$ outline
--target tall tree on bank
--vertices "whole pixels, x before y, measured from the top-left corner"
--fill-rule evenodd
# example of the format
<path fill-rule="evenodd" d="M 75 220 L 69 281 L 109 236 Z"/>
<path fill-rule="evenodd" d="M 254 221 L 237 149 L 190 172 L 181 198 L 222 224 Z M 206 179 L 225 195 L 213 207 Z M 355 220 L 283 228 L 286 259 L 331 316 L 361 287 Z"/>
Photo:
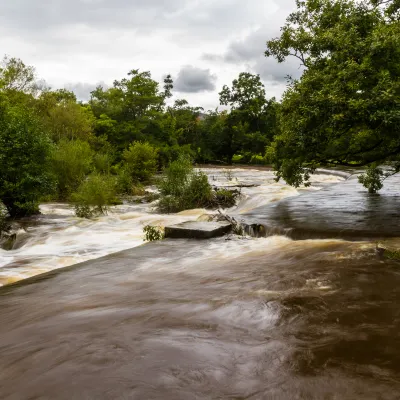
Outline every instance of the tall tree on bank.
<path fill-rule="evenodd" d="M 172 82 L 169 76 L 166 79 L 164 92 L 160 91 L 158 82 L 152 79 L 150 72 L 139 72 L 139 70 L 132 70 L 128 73 L 128 77 L 118 81 L 114 81 L 113 87 L 107 90 L 99 86 L 92 94 L 90 104 L 95 115 L 101 122 L 100 127 L 101 133 L 107 135 L 109 141 L 120 149 L 124 149 L 128 144 L 135 140 L 147 140 L 143 133 L 150 120 L 154 119 L 155 115 L 162 110 L 166 97 L 168 97 L 172 88 Z M 112 128 L 109 130 L 105 129 L 108 127 Z"/>
<path fill-rule="evenodd" d="M 264 86 L 259 75 L 254 75 L 247 72 L 242 72 L 237 79 L 233 80 L 231 89 L 225 85 L 219 94 L 221 105 L 230 106 L 231 111 L 227 116 L 225 129 L 222 131 L 225 138 L 225 148 L 227 152 L 227 158 L 230 163 L 234 154 L 239 151 L 254 154 L 263 153 L 266 145 L 270 143 L 276 131 L 275 108 L 275 99 L 267 100 Z"/>
<path fill-rule="evenodd" d="M 289 15 L 280 37 L 267 42 L 266 56 L 275 58 L 282 63 L 287 57 L 294 56 L 305 69 L 300 80 L 291 80 L 283 97 L 280 118 L 281 131 L 268 151 L 268 155 L 274 161 L 278 179 L 282 177 L 291 185 L 297 186 L 306 181 L 319 163 L 344 166 L 363 166 L 378 162 L 397 160 L 400 154 L 400 41 L 399 0 L 389 1 L 370 0 L 361 2 L 353 0 L 297 0 L 297 11 Z"/>
<path fill-rule="evenodd" d="M 5 206 L 10 216 L 15 217 L 28 216 L 39 212 L 38 204 L 40 197 L 54 190 L 53 180 L 48 167 L 48 161 L 51 148 L 51 142 L 48 136 L 44 133 L 39 120 L 32 112 L 23 106 L 11 105 L 5 95 L 0 91 L 0 200 Z"/>

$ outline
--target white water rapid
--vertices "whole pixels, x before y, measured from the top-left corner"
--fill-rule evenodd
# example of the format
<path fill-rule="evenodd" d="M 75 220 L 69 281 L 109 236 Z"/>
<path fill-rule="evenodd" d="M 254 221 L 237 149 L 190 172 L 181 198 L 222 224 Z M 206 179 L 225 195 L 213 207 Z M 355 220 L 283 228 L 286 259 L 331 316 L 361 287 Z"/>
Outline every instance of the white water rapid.
<path fill-rule="evenodd" d="M 17 232 L 17 239 L 12 250 L 0 250 L 0 286 L 55 269 L 64 267 L 143 244 L 143 227 L 148 224 L 163 226 L 203 218 L 212 211 L 202 209 L 185 211 L 177 214 L 164 215 L 156 213 L 153 204 L 128 204 L 112 207 L 108 214 L 91 220 L 76 218 L 72 208 L 65 204 L 41 204 L 42 216 L 29 222 Z M 257 207 L 292 196 L 296 196 L 305 190 L 318 190 L 324 185 L 338 182 L 344 179 L 343 177 L 324 174 L 316 174 L 311 177 L 311 187 L 295 189 L 282 182 L 275 182 L 273 171 L 250 169 L 234 169 L 230 170 L 211 168 L 202 170 L 208 175 L 211 185 L 221 187 L 240 187 L 241 195 L 238 204 L 225 212 L 245 213 Z M 236 255 L 263 248 L 268 238 L 262 238 L 245 241 L 235 241 L 225 244 L 221 241 L 199 243 L 199 251 L 205 259 L 218 251 L 223 258 L 225 252 Z M 274 245 L 286 245 L 289 239 L 283 237 L 274 240 Z"/>

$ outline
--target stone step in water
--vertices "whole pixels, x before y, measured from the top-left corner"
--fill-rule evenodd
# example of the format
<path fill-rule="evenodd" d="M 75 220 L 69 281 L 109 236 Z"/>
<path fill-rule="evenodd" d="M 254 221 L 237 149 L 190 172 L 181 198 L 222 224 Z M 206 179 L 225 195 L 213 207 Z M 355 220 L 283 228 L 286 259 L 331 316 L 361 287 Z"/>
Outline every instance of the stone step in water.
<path fill-rule="evenodd" d="M 209 222 L 191 221 L 165 227 L 165 238 L 180 238 L 203 239 L 207 239 L 215 237 L 222 236 L 230 232 L 232 228 L 230 222 Z"/>

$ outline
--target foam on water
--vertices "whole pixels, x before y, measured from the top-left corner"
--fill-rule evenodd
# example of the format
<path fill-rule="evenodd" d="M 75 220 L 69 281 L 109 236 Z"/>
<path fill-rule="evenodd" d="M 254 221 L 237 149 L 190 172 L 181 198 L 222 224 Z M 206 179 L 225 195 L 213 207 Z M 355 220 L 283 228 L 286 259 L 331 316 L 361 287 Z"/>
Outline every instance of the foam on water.
<path fill-rule="evenodd" d="M 9 283 L 48 271 L 77 263 L 143 244 L 143 227 L 148 224 L 164 226 L 194 220 L 205 220 L 210 211 L 202 209 L 187 210 L 177 214 L 158 214 L 154 212 L 154 204 L 131 204 L 116 206 L 106 215 L 90 220 L 76 218 L 72 208 L 64 204 L 43 204 L 41 208 L 42 216 L 38 223 L 33 224 L 24 231 L 17 232 L 17 242 L 14 250 L 7 251 L 0 249 L 0 285 Z M 283 182 L 275 182 L 273 172 L 248 169 L 234 169 L 229 175 L 222 169 L 206 169 L 211 184 L 220 187 L 233 187 L 255 185 L 251 187 L 241 187 L 241 196 L 238 204 L 226 212 L 233 211 L 242 213 L 263 205 L 291 196 L 296 196 L 303 190 L 317 190 L 322 184 L 336 182 L 344 179 L 336 176 L 316 175 L 312 177 L 313 186 L 298 190 L 287 185 Z M 223 239 L 199 244 L 198 254 L 192 257 L 207 257 L 211 254 L 216 257 L 234 257 L 250 251 L 261 251 L 266 244 L 262 241 L 225 241 Z M 272 241 L 269 245 L 281 245 L 287 242 L 287 238 L 282 237 Z"/>

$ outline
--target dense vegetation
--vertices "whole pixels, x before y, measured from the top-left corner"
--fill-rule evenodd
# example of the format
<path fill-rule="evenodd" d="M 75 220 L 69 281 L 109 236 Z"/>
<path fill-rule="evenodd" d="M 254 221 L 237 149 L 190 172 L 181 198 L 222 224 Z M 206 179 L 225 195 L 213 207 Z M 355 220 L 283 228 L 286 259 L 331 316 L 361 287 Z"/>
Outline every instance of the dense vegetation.
<path fill-rule="evenodd" d="M 378 164 L 391 160 L 392 172 L 399 171 L 400 137 L 400 0 L 368 0 L 364 1 L 342 0 L 308 0 L 297 2 L 297 10 L 288 17 L 280 37 L 267 42 L 266 55 L 276 58 L 279 63 L 291 56 L 297 57 L 304 70 L 301 79 L 290 81 L 282 100 L 279 116 L 279 131 L 268 151 L 268 156 L 274 163 L 279 177 L 296 186 L 306 181 L 318 165 L 323 164 L 351 167 L 372 165 L 366 177 L 360 179 L 373 193 L 380 185 L 380 178 L 386 174 L 381 170 L 376 170 Z"/>
<path fill-rule="evenodd" d="M 73 93 L 64 89 L 52 90 L 39 80 L 33 67 L 25 65 L 20 59 L 5 57 L 0 65 L 0 200 L 9 216 L 17 217 L 37 214 L 39 201 L 49 200 L 70 201 L 75 204 L 77 215 L 88 216 L 104 212 L 122 196 L 142 193 L 157 171 L 166 170 L 165 176 L 160 185 L 161 192 L 160 209 L 166 211 L 212 204 L 231 196 L 227 193 L 213 193 L 205 176 L 192 170 L 190 162 L 249 163 L 271 163 L 276 170 L 278 179 L 283 178 L 292 185 L 306 184 L 310 174 L 320 165 L 351 166 L 367 167 L 367 171 L 359 180 L 372 192 L 379 190 L 384 179 L 392 173 L 400 170 L 400 0 L 305 0 L 297 0 L 297 10 L 288 17 L 279 37 L 268 41 L 266 55 L 282 62 L 289 57 L 297 57 L 304 71 L 299 80 L 288 78 L 288 86 L 281 102 L 267 98 L 264 86 L 259 76 L 244 71 L 228 86 L 224 86 L 219 94 L 220 105 L 228 106 L 229 111 L 208 111 L 190 105 L 183 98 L 172 102 L 173 80 L 168 74 L 160 86 L 147 71 L 131 70 L 122 80 L 115 80 L 111 88 L 97 87 L 88 103 L 79 102 Z M 378 167 L 384 163 L 389 167 Z"/>

